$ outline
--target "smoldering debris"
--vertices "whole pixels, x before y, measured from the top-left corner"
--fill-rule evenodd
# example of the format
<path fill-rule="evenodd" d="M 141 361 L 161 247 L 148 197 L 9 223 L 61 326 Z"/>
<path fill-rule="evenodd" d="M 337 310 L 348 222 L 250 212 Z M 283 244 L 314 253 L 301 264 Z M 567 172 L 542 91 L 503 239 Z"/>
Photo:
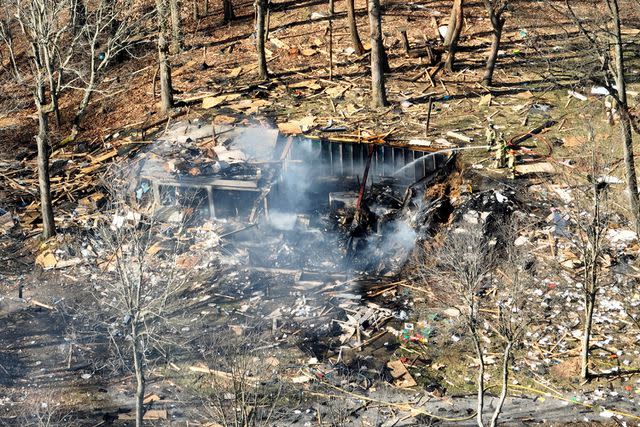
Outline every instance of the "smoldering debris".
<path fill-rule="evenodd" d="M 411 308 L 393 281 L 419 240 L 426 238 L 446 203 L 441 199 L 425 200 L 422 191 L 404 176 L 395 178 L 393 166 L 380 159 L 377 168 L 372 155 L 371 173 L 363 183 L 364 164 L 355 155 L 342 167 L 335 152 L 354 154 L 363 148 L 318 146 L 308 141 L 283 138 L 269 130 L 215 127 L 194 122 L 176 124 L 128 164 L 110 182 L 118 181 L 122 203 L 113 206 L 111 196 L 103 195 L 112 210 L 97 209 L 107 203 L 104 199 L 85 207 L 95 215 L 100 210 L 101 222 L 115 234 L 126 228 L 150 231 L 145 250 L 151 276 L 172 275 L 190 284 L 183 290 L 184 316 L 189 318 L 188 327 L 221 323 L 234 326 L 234 335 L 260 331 L 255 347 L 295 345 L 321 360 L 331 354 L 346 368 L 368 365 L 371 376 L 385 369 L 386 358 L 366 358 L 367 351 L 394 352 L 395 334 Z M 51 247 L 49 268 L 59 268 L 72 262 L 83 274 L 106 280 L 116 271 L 106 236 L 89 235 L 81 237 L 82 256 L 62 246 Z M 109 299 L 107 288 L 97 280 L 93 290 Z M 263 143 L 269 150 L 252 147 Z"/>

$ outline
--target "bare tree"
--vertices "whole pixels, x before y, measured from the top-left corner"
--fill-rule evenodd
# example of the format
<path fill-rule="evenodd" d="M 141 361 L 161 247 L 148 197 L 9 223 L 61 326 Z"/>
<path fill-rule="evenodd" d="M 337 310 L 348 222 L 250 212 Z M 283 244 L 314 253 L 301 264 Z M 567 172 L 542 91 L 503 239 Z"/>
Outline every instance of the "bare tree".
<path fill-rule="evenodd" d="M 224 23 L 228 23 L 236 19 L 236 18 L 233 6 L 232 0 L 223 0 L 223 21 Z"/>
<path fill-rule="evenodd" d="M 59 125 L 58 97 L 62 86 L 62 71 L 73 56 L 73 47 L 76 40 L 69 30 L 71 20 L 65 19 L 69 14 L 73 14 L 74 8 L 70 8 L 69 0 L 16 0 L 15 5 L 16 15 L 23 34 L 31 49 L 30 62 L 33 77 L 34 101 L 38 116 L 39 130 L 36 138 L 38 152 L 37 161 L 41 208 L 43 224 L 43 238 L 55 236 L 55 227 L 50 187 L 49 164 L 49 115 L 53 112 Z"/>
<path fill-rule="evenodd" d="M 65 425 L 70 425 L 78 421 L 74 417 L 72 411 L 61 404 L 59 396 L 54 391 L 50 391 L 42 395 L 31 396 L 30 400 L 33 403 L 27 407 L 25 412 L 19 415 L 16 421 L 20 426 L 29 427 L 55 427 Z"/>
<path fill-rule="evenodd" d="M 482 0 L 489 16 L 492 27 L 492 41 L 490 51 L 487 60 L 485 73 L 483 79 L 483 84 L 489 86 L 493 84 L 493 76 L 498 55 L 503 30 L 506 20 L 505 13 L 509 6 L 509 0 Z"/>
<path fill-rule="evenodd" d="M 359 34 L 356 20 L 355 7 L 355 0 L 346 0 L 347 10 L 347 15 L 350 32 L 352 47 L 357 55 L 362 55 L 364 52 L 364 48 L 361 41 Z"/>
<path fill-rule="evenodd" d="M 448 71 L 453 71 L 454 63 L 459 40 L 463 25 L 464 0 L 454 0 L 451 11 L 447 34 L 444 43 L 445 48 L 447 48 L 448 53 L 445 66 Z"/>
<path fill-rule="evenodd" d="M 82 81 L 84 93 L 73 120 L 72 130 L 68 140 L 74 140 L 79 131 L 81 122 L 86 113 L 96 88 L 104 76 L 104 71 L 114 59 L 131 45 L 131 41 L 136 34 L 134 23 L 130 11 L 133 4 L 130 0 L 115 3 L 111 0 L 101 0 L 92 4 L 93 8 L 85 12 L 84 25 L 78 30 L 83 36 L 79 45 L 84 51 L 88 52 L 69 72 L 73 73 Z"/>
<path fill-rule="evenodd" d="M 509 372 L 513 362 L 513 351 L 521 341 L 533 317 L 531 285 L 531 266 L 524 247 L 517 247 L 515 243 L 523 228 L 518 221 L 512 219 L 498 229 L 486 230 L 487 226 L 482 224 L 446 231 L 440 247 L 426 249 L 418 271 L 427 283 L 436 283 L 443 295 L 442 300 L 458 309 L 464 324 L 469 333 L 478 362 L 476 423 L 480 427 L 485 426 L 483 417 L 485 390 L 485 350 L 482 343 L 484 338 L 480 325 L 485 324 L 497 335 L 502 354 L 500 394 L 489 424 L 493 427 L 497 425 L 509 389 Z M 486 294 L 489 290 L 496 295 L 492 299 Z"/>
<path fill-rule="evenodd" d="M 204 372 L 211 374 L 205 380 L 203 408 L 208 418 L 226 427 L 251 426 L 270 426 L 277 422 L 283 408 L 290 406 L 288 385 L 280 379 L 282 368 L 275 357 L 269 357 L 265 350 L 256 349 L 261 341 L 259 335 L 260 325 L 246 325 L 239 334 L 230 331 L 226 325 L 209 333 L 198 342 L 198 351 L 209 368 Z"/>
<path fill-rule="evenodd" d="M 181 11 L 179 0 L 169 0 L 169 5 L 171 20 L 172 35 L 171 44 L 171 52 L 174 54 L 178 53 L 183 50 L 184 47 L 183 38 L 182 22 L 180 10 Z"/>
<path fill-rule="evenodd" d="M 14 46 L 14 35 L 12 29 L 12 25 L 15 21 L 10 17 L 12 16 L 9 10 L 9 6 L 0 2 L 0 11 L 3 15 L 0 19 L 0 39 L 6 46 L 10 62 L 14 76 L 18 82 L 22 82 L 22 75 L 17 65 Z"/>
<path fill-rule="evenodd" d="M 50 0 L 16 0 L 16 15 L 26 39 L 31 48 L 31 64 L 36 81 L 42 80 L 43 84 L 47 86 L 49 102 L 49 113 L 53 113 L 57 127 L 61 126 L 61 119 L 59 107 L 59 97 L 63 87 L 63 71 L 73 56 L 77 40 L 72 33 L 71 28 L 76 20 L 75 16 L 76 8 L 71 4 L 71 0 L 54 1 Z"/>
<path fill-rule="evenodd" d="M 163 114 L 168 114 L 173 106 L 173 91 L 171 73 L 171 67 L 169 59 L 169 44 L 167 40 L 168 25 L 167 22 L 168 17 L 167 8 L 167 0 L 156 0 L 156 9 L 158 25 L 158 62 L 160 78 L 161 108 Z"/>
<path fill-rule="evenodd" d="M 587 45 L 583 51 L 590 53 L 591 58 L 597 61 L 602 65 L 595 71 L 590 73 L 589 77 L 605 87 L 615 101 L 616 107 L 620 114 L 621 143 L 624 153 L 624 161 L 629 201 L 629 208 L 634 219 L 636 232 L 640 233 L 640 197 L 638 193 L 638 183 L 633 148 L 633 137 L 632 132 L 633 124 L 626 91 L 627 73 L 624 56 L 626 43 L 623 37 L 619 0 L 604 0 L 592 3 L 591 13 L 585 12 L 585 8 L 581 8 L 579 13 L 571 4 L 570 0 L 565 0 L 565 6 L 569 16 L 577 27 Z"/>
<path fill-rule="evenodd" d="M 502 368 L 500 385 L 501 389 L 497 404 L 490 420 L 490 427 L 496 426 L 509 390 L 509 374 L 513 361 L 513 351 L 521 342 L 524 335 L 535 316 L 534 312 L 535 308 L 533 289 L 532 272 L 533 266 L 528 256 L 529 247 L 516 245 L 516 242 L 522 231 L 527 229 L 526 224 L 514 219 L 503 225 L 499 234 L 502 250 L 499 262 L 501 276 L 495 275 L 497 281 L 495 303 L 497 310 L 497 315 L 489 319 L 488 324 L 496 332 L 502 343 Z"/>
<path fill-rule="evenodd" d="M 429 251 L 427 259 L 436 261 L 424 264 L 421 268 L 425 278 L 431 282 L 437 282 L 453 300 L 451 302 L 460 311 L 461 316 L 473 342 L 474 350 L 479 363 L 476 386 L 477 390 L 477 412 L 476 419 L 478 426 L 483 427 L 484 387 L 485 365 L 484 354 L 479 327 L 481 316 L 480 308 L 482 291 L 490 284 L 496 259 L 495 249 L 488 238 L 484 236 L 482 226 L 478 225 L 467 229 L 460 229 L 451 231 L 446 234 L 442 246 L 433 251 Z"/>
<path fill-rule="evenodd" d="M 173 226 L 174 250 L 170 252 L 168 262 L 160 262 L 149 254 L 149 249 L 163 232 L 155 216 L 147 217 L 131 209 L 128 203 L 128 180 L 123 176 L 116 176 L 109 179 L 109 184 L 105 184 L 109 191 L 110 205 L 107 211 L 114 221 L 105 221 L 98 226 L 94 248 L 105 248 L 115 275 L 106 279 L 105 286 L 98 298 L 116 350 L 120 355 L 130 361 L 135 378 L 136 426 L 142 426 L 144 414 L 144 398 L 151 356 L 155 354 L 164 355 L 171 326 L 171 314 L 176 311 L 176 304 L 189 280 L 188 275 L 178 274 L 176 267 L 176 260 L 181 247 L 180 239 L 186 226 L 184 222 Z"/>
<path fill-rule="evenodd" d="M 583 297 L 583 314 L 580 363 L 581 361 L 581 376 L 584 380 L 590 377 L 589 367 L 590 347 L 594 313 L 596 306 L 596 300 L 598 293 L 605 284 L 608 276 L 603 267 L 605 263 L 606 245 L 605 238 L 609 225 L 608 185 L 600 179 L 603 173 L 603 165 L 593 132 L 589 132 L 589 140 L 592 144 L 591 167 L 586 181 L 575 183 L 576 175 L 566 179 L 575 184 L 576 196 L 569 212 L 569 217 L 572 233 L 567 235 L 569 242 L 578 254 L 582 266 L 577 280 L 581 282 Z"/>
<path fill-rule="evenodd" d="M 376 108 L 388 105 L 385 83 L 385 69 L 388 65 L 385 67 L 386 61 L 386 56 L 382 36 L 382 18 L 381 13 L 380 0 L 369 0 L 369 10 L 368 8 L 370 27 L 371 53 L 371 76 L 372 98 L 372 106 Z"/>
<path fill-rule="evenodd" d="M 267 64 L 265 46 L 265 39 L 267 30 L 266 25 L 266 18 L 268 6 L 267 0 L 255 0 L 256 23 L 255 28 L 256 46 L 258 58 L 258 79 L 265 80 L 269 78 L 269 74 Z"/>

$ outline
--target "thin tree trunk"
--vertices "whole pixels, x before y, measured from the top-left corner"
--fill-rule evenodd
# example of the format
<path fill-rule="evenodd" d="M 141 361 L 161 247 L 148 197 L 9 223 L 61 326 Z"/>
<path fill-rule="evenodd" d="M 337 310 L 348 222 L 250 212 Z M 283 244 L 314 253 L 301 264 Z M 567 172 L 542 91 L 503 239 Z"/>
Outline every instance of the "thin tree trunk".
<path fill-rule="evenodd" d="M 503 354 L 502 379 L 501 384 L 501 393 L 499 398 L 498 403 L 495 409 L 490 423 L 490 427 L 496 427 L 498 424 L 498 419 L 502 411 L 502 408 L 506 399 L 507 394 L 508 390 L 509 370 L 509 366 L 511 355 L 511 351 L 513 343 L 510 340 L 505 346 Z"/>
<path fill-rule="evenodd" d="M 172 31 L 171 52 L 175 54 L 180 52 L 183 48 L 182 21 L 181 18 L 179 0 L 169 0 L 171 20 Z"/>
<path fill-rule="evenodd" d="M 266 5 L 267 3 L 266 21 L 265 36 L 264 38 L 265 42 L 269 40 L 270 25 L 271 15 L 271 0 L 267 0 Z"/>
<path fill-rule="evenodd" d="M 470 326 L 470 329 L 476 353 L 479 360 L 479 365 L 477 379 L 477 407 L 476 422 L 479 427 L 484 427 L 483 420 L 484 394 L 484 380 L 485 366 L 483 354 L 477 331 L 474 326 Z"/>
<path fill-rule="evenodd" d="M 49 163 L 49 152 L 48 135 L 49 131 L 48 114 L 46 110 L 49 106 L 44 105 L 44 85 L 40 82 L 35 101 L 38 114 L 39 127 L 39 131 L 36 138 L 37 144 L 37 155 L 38 177 L 41 206 L 41 212 L 43 224 L 43 238 L 48 239 L 56 234 L 55 227 L 50 186 Z"/>
<path fill-rule="evenodd" d="M 331 13 L 329 17 L 329 26 L 328 30 L 329 34 L 329 42 L 328 46 L 329 60 L 329 79 L 333 81 L 333 13 Z"/>
<path fill-rule="evenodd" d="M 236 18 L 233 7 L 232 0 L 223 0 L 223 7 L 224 23 L 228 23 L 236 19 Z"/>
<path fill-rule="evenodd" d="M 635 221 L 635 226 L 636 232 L 640 234 L 640 201 L 638 193 L 638 187 L 635 163 L 633 149 L 633 142 L 631 120 L 628 111 L 628 103 L 626 89 L 626 84 L 624 54 L 622 40 L 620 14 L 617 0 L 609 0 L 609 3 L 614 25 L 614 37 L 616 68 L 615 76 L 619 101 L 620 119 L 624 152 L 625 169 L 628 187 L 630 208 Z"/>
<path fill-rule="evenodd" d="M 493 29 L 491 49 L 487 60 L 485 73 L 483 79 L 483 84 L 487 86 L 491 86 L 493 82 L 493 76 L 498 56 L 499 47 L 500 47 L 501 38 L 505 21 L 502 17 L 496 17 L 494 13 L 490 11 L 492 18 L 491 18 Z"/>
<path fill-rule="evenodd" d="M 169 46 L 166 38 L 167 28 L 167 17 L 166 0 L 156 0 L 158 19 L 158 55 L 160 75 L 161 109 L 164 114 L 168 114 L 173 106 L 173 93 L 171 75 L 171 69 L 168 57 Z"/>
<path fill-rule="evenodd" d="M 136 326 L 132 325 L 133 348 L 134 366 L 136 381 L 136 427 L 143 427 L 144 407 L 144 402 L 145 386 L 146 386 L 144 373 L 143 354 L 141 350 L 140 337 L 136 330 Z"/>
<path fill-rule="evenodd" d="M 354 0 L 347 0 L 347 11 L 348 23 L 350 31 L 352 47 L 357 55 L 362 55 L 365 51 L 360 38 L 358 31 L 356 19 L 355 14 L 355 7 Z"/>
<path fill-rule="evenodd" d="M 386 93 L 384 69 L 385 56 L 384 47 L 382 39 L 382 27 L 380 5 L 380 0 L 369 0 L 369 11 L 371 50 L 371 73 L 372 95 L 372 105 L 374 108 L 387 106 L 388 104 Z"/>
<path fill-rule="evenodd" d="M 448 27 L 447 36 L 445 39 L 444 44 L 448 51 L 447 59 L 445 65 L 446 69 L 449 71 L 453 71 L 454 64 L 460 35 L 462 30 L 463 22 L 463 0 L 455 0 L 452 8 Z"/>
<path fill-rule="evenodd" d="M 61 118 L 59 108 L 58 98 L 58 94 L 56 82 L 52 61 L 49 55 L 49 50 L 43 47 L 41 49 L 41 57 L 44 58 L 44 63 L 47 71 L 47 75 L 49 84 L 50 100 L 51 105 L 50 106 L 51 110 L 54 114 L 56 125 L 59 128 L 61 125 Z"/>
<path fill-rule="evenodd" d="M 262 80 L 267 80 L 269 77 L 266 58 L 265 43 L 266 25 L 265 25 L 267 9 L 267 0 L 256 0 L 255 4 L 256 12 L 256 44 L 258 59 L 258 77 Z"/>
<path fill-rule="evenodd" d="M 204 15 L 205 17 L 208 16 L 209 12 L 209 4 L 208 0 L 205 0 L 204 3 Z"/>
<path fill-rule="evenodd" d="M 585 296 L 585 313 L 583 333 L 581 347 L 581 379 L 589 379 L 589 371 L 588 367 L 589 361 L 590 339 L 591 334 L 593 317 L 595 302 L 595 292 L 588 292 Z"/>
<path fill-rule="evenodd" d="M 74 118 L 71 135 L 71 139 L 75 139 L 80 128 L 80 124 L 86 113 L 94 89 L 96 72 L 95 69 L 95 60 L 92 56 L 90 68 L 91 66 L 91 70 L 90 74 L 89 81 L 84 91 L 84 94 Z"/>
<path fill-rule="evenodd" d="M 335 12 L 335 7 L 334 0 L 329 0 L 329 12 L 332 16 Z"/>
<path fill-rule="evenodd" d="M 6 31 L 2 38 L 4 39 L 9 55 L 10 60 L 12 67 L 13 72 L 18 82 L 22 82 L 22 77 L 19 71 L 15 57 L 15 53 L 13 47 L 13 40 L 12 35 L 8 32 L 9 30 L 4 28 L 4 24 L 0 22 L 0 31 Z"/>

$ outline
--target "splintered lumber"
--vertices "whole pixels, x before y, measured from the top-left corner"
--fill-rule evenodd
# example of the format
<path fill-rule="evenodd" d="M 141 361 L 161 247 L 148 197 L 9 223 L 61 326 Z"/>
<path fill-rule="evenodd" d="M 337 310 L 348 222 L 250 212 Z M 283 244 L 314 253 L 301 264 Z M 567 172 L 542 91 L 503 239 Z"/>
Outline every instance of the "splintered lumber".
<path fill-rule="evenodd" d="M 118 150 L 114 149 L 111 150 L 98 156 L 99 157 L 88 156 L 91 160 L 93 164 L 100 163 L 110 159 L 118 155 Z"/>
<path fill-rule="evenodd" d="M 394 378 L 394 385 L 400 388 L 406 388 L 416 386 L 417 384 L 415 380 L 408 371 L 404 364 L 399 360 L 387 362 L 387 367 L 389 368 L 391 376 Z"/>
<path fill-rule="evenodd" d="M 510 142 L 511 145 L 517 145 L 529 139 L 534 135 L 536 135 L 553 126 L 557 123 L 555 120 L 550 120 L 522 135 L 514 137 Z"/>
<path fill-rule="evenodd" d="M 54 307 L 40 302 L 36 300 L 31 300 L 31 304 L 32 304 L 39 307 L 45 308 L 49 310 L 54 310 Z"/>
<path fill-rule="evenodd" d="M 457 132 L 452 131 L 448 131 L 446 135 L 452 138 L 458 139 L 459 140 L 463 142 L 469 143 L 473 141 L 473 138 L 467 136 Z"/>

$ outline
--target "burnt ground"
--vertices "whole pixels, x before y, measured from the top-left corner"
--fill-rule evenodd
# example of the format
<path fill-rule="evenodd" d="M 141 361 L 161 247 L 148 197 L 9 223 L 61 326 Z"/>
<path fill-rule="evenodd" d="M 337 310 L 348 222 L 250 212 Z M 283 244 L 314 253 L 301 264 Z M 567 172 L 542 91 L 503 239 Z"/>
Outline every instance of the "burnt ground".
<path fill-rule="evenodd" d="M 489 154 L 470 154 L 463 157 L 465 165 L 478 173 L 469 174 L 467 168 L 446 190 L 452 205 L 459 210 L 468 197 L 467 190 L 514 189 L 542 223 L 552 207 L 566 208 L 566 175 L 587 173 L 589 153 L 585 146 L 584 122 L 595 122 L 598 138 L 612 141 L 616 133 L 604 123 L 602 100 L 592 96 L 586 104 L 566 97 L 566 87 L 588 92 L 557 58 L 549 64 L 541 52 L 553 52 L 558 44 L 567 43 L 566 22 L 554 14 L 541 14 L 537 4 L 527 2 L 508 21 L 503 55 L 497 72 L 498 87 L 492 89 L 492 105 L 478 105 L 481 96 L 488 92 L 477 84 L 484 59 L 477 52 L 489 45 L 487 21 L 473 4 L 468 15 L 458 70 L 454 74 L 439 74 L 434 88 L 423 75 L 423 63 L 402 53 L 395 28 L 408 24 L 410 41 L 418 47 L 435 30 L 419 24 L 435 15 L 440 23 L 447 18 L 448 2 L 389 2 L 385 34 L 395 72 L 389 78 L 391 109 L 372 113 L 367 106 L 367 58 L 337 54 L 336 81 L 327 83 L 325 19 L 310 23 L 308 17 L 326 7 L 318 2 L 283 3 L 272 17 L 273 37 L 288 45 L 269 45 L 273 53 L 269 65 L 275 73 L 274 83 L 256 88 L 252 77 L 251 2 L 244 2 L 238 11 L 241 19 L 227 27 L 220 27 L 217 12 L 198 23 L 188 21 L 187 51 L 173 58 L 176 86 L 183 97 L 240 93 L 244 98 L 267 99 L 271 105 L 238 111 L 238 106 L 223 105 L 213 110 L 190 109 L 190 116 L 242 123 L 248 116 L 272 124 L 314 116 L 314 130 L 331 120 L 348 128 L 347 133 L 367 132 L 381 135 L 393 130 L 392 138 L 402 142 L 414 138 L 434 140 L 454 129 L 476 138 L 480 145 L 489 117 L 512 137 L 553 118 L 564 123 L 545 134 L 552 152 L 545 143 L 531 143 L 529 148 L 549 158 L 555 166 L 570 159 L 573 167 L 553 176 L 537 173 L 512 183 L 490 169 Z M 275 375 L 295 384 L 278 410 L 280 425 L 414 425 L 429 418 L 406 417 L 412 413 L 407 407 L 392 402 L 411 402 L 411 409 L 422 407 L 428 412 L 451 420 L 441 422 L 460 426 L 474 404 L 472 396 L 474 364 L 463 332 L 444 312 L 446 308 L 411 288 L 387 291 L 375 299 L 381 306 L 409 313 L 409 319 L 394 319 L 388 326 L 400 331 L 406 323 L 428 322 L 432 333 L 425 347 L 403 343 L 387 334 L 362 351 L 343 354 L 342 365 L 335 354 L 327 351 L 331 344 L 314 332 L 320 322 L 329 322 L 337 316 L 339 307 L 325 316 L 295 319 L 296 314 L 305 313 L 299 295 L 292 295 L 290 277 L 267 277 L 235 267 L 211 272 L 207 290 L 196 289 L 188 312 L 199 318 L 182 334 L 192 347 L 205 330 L 212 335 L 228 333 L 228 324 L 248 331 L 261 363 L 251 368 L 254 373 L 271 357 L 281 361 L 264 382 L 269 383 Z M 100 282 L 102 272 L 87 264 L 58 271 L 42 271 L 33 264 L 39 246 L 37 225 L 21 227 L 0 238 L 0 423 L 24 425 L 50 415 L 58 425 L 97 425 L 132 406 L 131 374 L 119 372 L 105 357 L 108 344 L 94 339 L 95 330 L 82 319 L 74 319 L 74 308 L 96 304 L 94 295 L 84 291 Z M 508 401 L 505 415 L 511 424 L 546 421 L 557 424 L 633 424 L 634 417 L 611 418 L 610 409 L 637 415 L 638 378 L 632 374 L 613 375 L 584 384 L 576 379 L 576 339 L 570 334 L 580 310 L 574 269 L 557 267 L 571 260 L 570 247 L 559 257 L 549 257 L 546 236 L 527 236 L 538 245 L 531 249 L 547 269 L 541 268 L 536 288 L 543 296 L 545 320 L 519 353 L 514 392 L 525 396 Z M 126 92 L 120 96 L 98 98 L 86 121 L 78 151 L 103 147 L 103 137 L 131 124 L 158 117 L 150 94 L 155 49 L 149 45 L 135 61 L 128 61 L 109 71 L 124 80 L 105 83 L 105 91 L 126 81 Z M 152 408 L 166 408 L 177 423 L 206 424 L 208 416 L 198 396 L 212 389 L 207 375 L 188 372 L 188 366 L 206 364 L 206 357 L 181 356 L 179 351 L 173 367 L 157 367 L 151 377 L 150 393 L 156 393 L 161 399 Z M 616 367 L 634 370 L 638 365 L 638 327 L 619 308 L 622 300 L 637 301 L 637 290 L 622 286 L 611 291 L 612 298 L 603 300 L 593 367 L 605 373 Z M 0 163 L 17 164 L 27 177 L 33 174 L 33 123 L 26 88 L 4 81 Z M 405 358 L 419 384 L 409 391 L 392 389 L 382 367 L 391 358 Z M 0 188 L 0 207 L 17 212 L 35 200 L 35 192 L 15 194 L 7 184 Z M 270 321 L 254 322 L 283 306 L 303 308 L 272 334 Z M 432 120 L 432 130 L 425 136 L 427 94 L 437 99 Z M 337 46 L 341 51 L 349 45 L 344 26 L 336 26 Z M 241 311 L 244 300 L 263 292 L 260 306 Z M 73 94 L 63 99 L 65 118 L 72 113 Z M 633 260 L 637 247 L 633 243 L 620 249 Z M 624 213 L 616 220 L 616 227 L 626 229 Z M 278 283 L 280 287 L 266 293 L 264 283 Z M 335 97 L 324 92 L 331 87 L 345 93 Z M 360 4 L 359 23 L 365 29 L 366 17 Z M 531 104 L 550 105 L 549 115 Z M 24 300 L 17 300 L 18 286 L 24 286 Z M 55 139 L 62 139 L 67 129 L 55 130 Z M 621 176 L 617 163 L 611 165 L 611 174 Z M 569 57 L 576 54 L 570 48 L 558 55 Z M 633 16 L 628 16 L 631 31 L 637 26 Z M 53 310 L 32 304 L 34 300 L 55 308 Z M 615 202 L 624 207 L 621 189 Z M 307 304 L 324 311 L 324 304 Z M 307 49 L 314 51 L 309 57 L 301 52 Z M 522 39 L 521 27 L 530 35 Z M 366 295 L 367 286 L 356 290 Z"/>

